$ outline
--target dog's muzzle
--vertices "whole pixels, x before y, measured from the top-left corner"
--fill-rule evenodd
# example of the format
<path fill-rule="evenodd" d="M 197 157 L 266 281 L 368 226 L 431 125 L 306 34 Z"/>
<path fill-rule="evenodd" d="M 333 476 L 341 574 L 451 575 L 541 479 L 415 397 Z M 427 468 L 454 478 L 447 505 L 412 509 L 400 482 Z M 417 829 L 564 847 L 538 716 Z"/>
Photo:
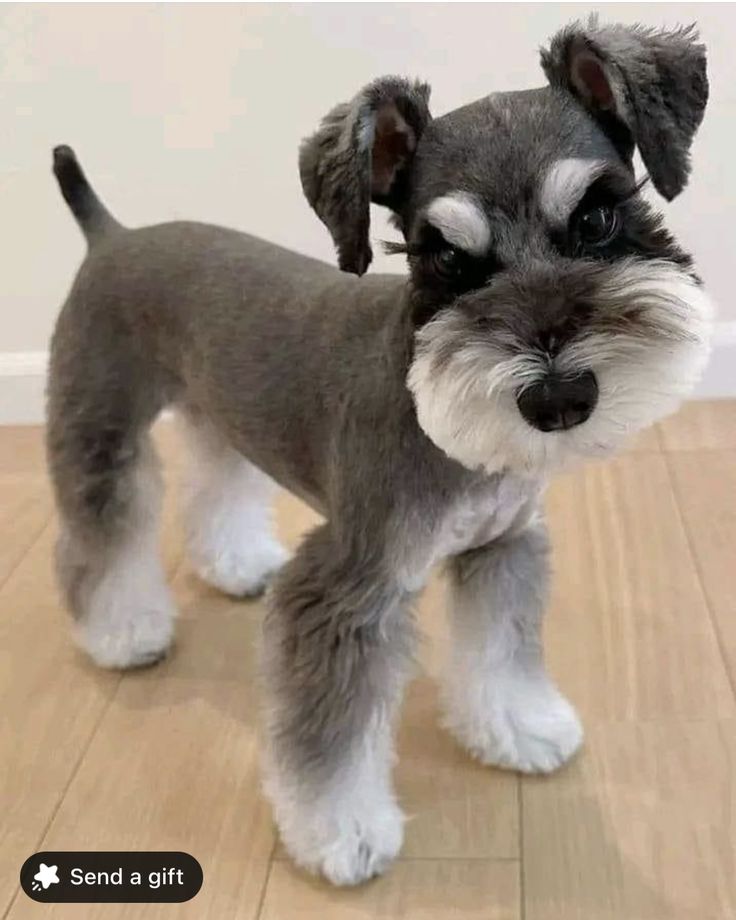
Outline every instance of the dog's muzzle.
<path fill-rule="evenodd" d="M 569 429 L 585 422 L 593 412 L 598 399 L 598 384 L 595 376 L 590 370 L 573 377 L 562 377 L 552 373 L 523 389 L 517 398 L 517 405 L 522 416 L 532 427 L 545 432 Z"/>

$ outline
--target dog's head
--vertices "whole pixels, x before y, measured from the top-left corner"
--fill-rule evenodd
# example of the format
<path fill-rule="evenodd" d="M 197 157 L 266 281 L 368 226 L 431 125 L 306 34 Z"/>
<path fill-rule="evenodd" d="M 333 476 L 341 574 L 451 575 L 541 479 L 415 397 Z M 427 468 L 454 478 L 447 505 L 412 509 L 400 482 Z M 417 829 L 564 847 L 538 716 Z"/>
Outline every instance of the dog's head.
<path fill-rule="evenodd" d="M 541 54 L 549 87 L 492 95 L 434 120 L 429 114 L 427 85 L 384 77 L 365 88 L 352 103 L 336 107 L 301 148 L 300 169 L 306 196 L 335 239 L 342 269 L 362 274 L 370 264 L 369 202 L 389 206 L 406 243 L 393 249 L 409 254 L 411 299 L 416 330 L 414 355 L 408 378 L 422 429 L 442 450 L 467 466 L 545 472 L 572 457 L 608 453 L 626 436 L 668 413 L 691 390 L 707 359 L 711 309 L 690 262 L 641 195 L 631 161 L 637 147 L 655 188 L 669 201 L 685 187 L 689 171 L 689 146 L 702 118 L 708 91 L 704 49 L 691 29 L 668 32 L 595 24 L 565 28 Z"/>

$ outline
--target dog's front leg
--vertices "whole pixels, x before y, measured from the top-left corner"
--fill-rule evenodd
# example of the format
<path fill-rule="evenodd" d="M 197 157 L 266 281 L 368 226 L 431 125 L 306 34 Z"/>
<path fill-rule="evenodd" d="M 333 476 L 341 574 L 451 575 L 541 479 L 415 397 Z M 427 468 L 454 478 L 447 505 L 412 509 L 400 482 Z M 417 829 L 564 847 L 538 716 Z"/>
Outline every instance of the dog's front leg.
<path fill-rule="evenodd" d="M 550 772 L 565 763 L 581 746 L 582 730 L 577 714 L 547 676 L 543 663 L 541 628 L 548 583 L 548 538 L 541 516 L 527 525 L 521 532 L 512 533 L 481 548 L 457 556 L 450 562 L 450 620 L 452 636 L 451 657 L 444 684 L 444 723 L 464 747 L 484 763 L 527 772 Z"/>
<path fill-rule="evenodd" d="M 403 816 L 391 791 L 392 723 L 411 658 L 413 631 L 405 594 L 378 562 L 366 562 L 334 541 L 328 524 L 311 533 L 275 582 L 264 632 L 267 746 L 265 762 L 265 785 L 284 844 L 296 863 L 309 870 L 322 873 L 335 884 L 355 884 L 380 873 L 401 847 Z"/>

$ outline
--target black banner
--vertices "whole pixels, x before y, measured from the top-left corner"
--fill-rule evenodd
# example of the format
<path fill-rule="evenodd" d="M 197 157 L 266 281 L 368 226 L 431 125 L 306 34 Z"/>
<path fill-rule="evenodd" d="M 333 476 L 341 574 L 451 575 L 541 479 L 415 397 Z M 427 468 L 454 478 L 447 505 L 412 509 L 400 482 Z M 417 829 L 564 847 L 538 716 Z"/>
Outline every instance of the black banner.
<path fill-rule="evenodd" d="M 184 852 L 41 852 L 27 859 L 20 870 L 20 882 L 25 893 L 33 900 L 44 903 L 134 903 L 176 903 L 190 900 L 197 894 L 203 884 L 203 872 L 197 860 Z"/>

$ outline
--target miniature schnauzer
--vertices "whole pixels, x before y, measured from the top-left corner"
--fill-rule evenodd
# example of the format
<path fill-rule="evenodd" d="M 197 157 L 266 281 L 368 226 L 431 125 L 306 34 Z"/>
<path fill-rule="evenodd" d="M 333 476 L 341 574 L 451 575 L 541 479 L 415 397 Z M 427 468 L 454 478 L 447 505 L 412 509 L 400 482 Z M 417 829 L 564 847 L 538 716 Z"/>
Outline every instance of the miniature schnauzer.
<path fill-rule="evenodd" d="M 691 262 L 644 199 L 631 162 L 637 148 L 654 186 L 668 201 L 684 189 L 689 174 L 689 149 L 708 98 L 705 52 L 692 29 L 663 32 L 595 23 L 566 27 L 540 55 L 549 86 L 495 94 L 432 119 L 427 85 L 393 77 L 379 79 L 330 112 L 299 152 L 305 196 L 334 238 L 341 270 L 236 231 L 186 221 L 126 230 L 102 207 L 68 147 L 55 149 L 55 174 L 90 247 L 59 318 L 52 345 L 48 399 L 48 456 L 62 523 L 57 556 L 59 577 L 81 646 L 103 667 L 128 668 L 153 663 L 170 649 L 175 613 L 156 546 L 160 480 L 148 428 L 166 405 L 181 412 L 195 461 L 187 509 L 188 548 L 200 576 L 231 595 L 253 595 L 271 579 L 264 635 L 265 784 L 285 846 L 297 863 L 339 884 L 357 883 L 381 872 L 401 847 L 403 817 L 391 787 L 392 728 L 416 641 L 411 606 L 436 561 L 448 560 L 451 647 L 443 691 L 444 724 L 483 763 L 528 772 L 549 772 L 566 762 L 582 744 L 578 716 L 544 671 L 540 632 L 548 578 L 548 543 L 539 499 L 548 476 L 574 459 L 606 455 L 632 434 L 672 411 L 690 391 L 706 363 L 712 310 Z M 268 504 L 275 481 L 305 500 L 325 517 L 290 560 L 272 532 Z M 368 276 L 370 202 L 388 207 L 406 242 L 391 248 L 408 256 L 409 276 Z"/>

